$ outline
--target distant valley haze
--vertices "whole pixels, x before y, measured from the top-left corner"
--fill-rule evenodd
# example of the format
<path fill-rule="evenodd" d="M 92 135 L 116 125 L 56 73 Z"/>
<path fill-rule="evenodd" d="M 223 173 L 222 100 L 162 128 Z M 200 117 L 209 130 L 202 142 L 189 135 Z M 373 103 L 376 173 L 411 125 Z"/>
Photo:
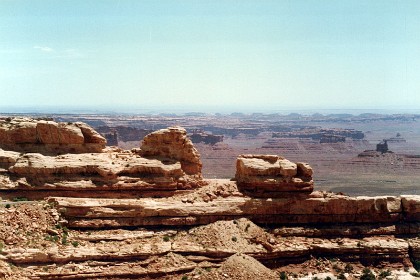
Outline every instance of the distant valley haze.
<path fill-rule="evenodd" d="M 354 113 L 420 113 L 420 1 L 353 1 L 268 1 L 168 1 L 105 1 L 81 0 L 63 1 L 41 0 L 30 1 L 22 0 L 10 1 L 0 1 L 0 113 L 35 113 L 39 112 L 62 113 L 88 112 L 141 113 L 169 112 L 174 113 L 201 112 L 214 113 L 251 112 L 272 113 L 327 113 L 336 111 Z"/>

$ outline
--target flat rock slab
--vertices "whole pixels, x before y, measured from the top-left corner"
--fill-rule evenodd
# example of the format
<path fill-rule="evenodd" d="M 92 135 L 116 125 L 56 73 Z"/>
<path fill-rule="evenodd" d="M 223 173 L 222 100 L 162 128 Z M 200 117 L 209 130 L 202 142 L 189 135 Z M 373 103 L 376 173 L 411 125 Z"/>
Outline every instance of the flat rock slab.
<path fill-rule="evenodd" d="M 129 199 L 98 199 L 53 197 L 48 200 L 54 203 L 68 221 L 70 226 L 77 227 L 105 227 L 160 225 L 191 225 L 204 224 L 219 220 L 234 219 L 242 217 L 247 217 L 255 222 L 277 224 L 351 223 L 395 223 L 404 220 L 412 214 L 403 211 L 400 197 L 387 196 L 375 197 L 350 197 L 339 195 L 334 195 L 323 198 L 306 196 L 306 198 L 285 198 L 267 199 L 233 196 L 224 198 L 220 197 L 208 202 L 200 201 L 184 202 L 180 199 L 168 198 L 155 199 L 151 198 Z"/>

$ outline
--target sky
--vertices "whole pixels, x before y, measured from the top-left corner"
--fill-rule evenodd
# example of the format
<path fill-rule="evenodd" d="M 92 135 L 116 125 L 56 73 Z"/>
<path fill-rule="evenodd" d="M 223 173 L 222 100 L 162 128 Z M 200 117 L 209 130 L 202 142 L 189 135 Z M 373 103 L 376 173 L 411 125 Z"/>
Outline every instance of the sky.
<path fill-rule="evenodd" d="M 54 1 L 44 0 L 0 0 L 0 108 L 37 107 L 83 107 L 120 109 L 129 108 L 163 108 L 168 111 L 178 108 L 197 110 L 231 108 L 236 111 L 243 109 L 258 111 L 289 108 L 304 109 L 420 109 L 420 1 L 368 0 L 274 0 L 226 0 L 154 1 L 106 0 L 101 1 L 83 0 Z"/>

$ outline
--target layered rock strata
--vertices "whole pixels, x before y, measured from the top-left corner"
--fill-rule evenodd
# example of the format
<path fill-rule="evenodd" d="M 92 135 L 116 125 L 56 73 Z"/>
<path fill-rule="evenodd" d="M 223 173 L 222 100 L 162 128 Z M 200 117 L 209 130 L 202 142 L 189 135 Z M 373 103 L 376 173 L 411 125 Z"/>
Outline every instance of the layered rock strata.
<path fill-rule="evenodd" d="M 17 195 L 23 191 L 25 197 L 37 199 L 55 195 L 91 197 L 128 197 L 151 196 L 165 196 L 172 195 L 174 190 L 194 188 L 204 183 L 201 176 L 201 164 L 198 152 L 187 137 L 184 129 L 178 128 L 172 128 L 161 130 L 146 137 L 141 150 L 126 151 L 116 148 L 104 148 L 104 139 L 86 124 L 81 123 L 67 124 L 26 119 L 2 120 L 0 128 L 0 138 L 2 146 L 11 150 L 0 150 L 0 190 L 13 191 L 12 195 Z M 80 153 L 93 147 L 92 153 Z M 35 150 L 48 152 L 44 154 L 31 152 Z M 53 153 L 66 152 L 73 152 L 58 155 Z"/>
<path fill-rule="evenodd" d="M 0 259 L 24 267 L 24 272 L 33 279 L 82 279 L 86 278 L 107 279 L 114 277 L 131 277 L 159 276 L 163 274 L 191 273 L 194 269 L 211 267 L 215 272 L 220 267 L 225 266 L 227 261 L 239 253 L 274 268 L 285 263 L 307 260 L 311 256 L 316 258 L 326 256 L 352 262 L 361 262 L 367 265 L 383 262 L 394 262 L 393 267 L 402 268 L 409 264 L 414 251 L 418 254 L 418 238 L 399 238 L 394 236 L 354 237 L 315 238 L 282 236 L 262 228 L 245 218 L 228 221 L 219 221 L 206 225 L 193 228 L 187 231 L 181 229 L 177 231 L 169 230 L 160 231 L 152 230 L 120 230 L 111 232 L 95 231 L 86 232 L 70 231 L 69 239 L 77 242 L 78 246 L 54 245 L 44 248 L 26 248 L 20 247 L 4 250 Z M 204 277 L 213 275 L 203 271 L 200 275 L 192 279 L 214 279 Z M 166 259 L 170 262 L 166 265 L 162 262 Z M 249 270 L 243 267 L 244 272 Z M 255 279 L 248 277 L 243 279 Z"/>
<path fill-rule="evenodd" d="M 106 140 L 98 133 L 89 126 L 81 122 L 71 123 L 57 123 L 53 121 L 45 120 L 37 120 L 26 118 L 9 118 L 0 120 L 0 149 L 24 152 L 30 152 L 48 154 L 77 153 L 95 153 L 100 152 L 106 146 Z"/>
<path fill-rule="evenodd" d="M 236 264 L 243 270 L 254 261 L 255 266 L 239 275 L 254 275 L 276 279 L 276 274 L 262 266 L 259 262 L 274 268 L 282 264 L 302 262 L 310 258 L 332 257 L 369 264 L 392 262 L 394 266 L 402 268 L 412 266 L 411 261 L 418 261 L 420 254 L 420 197 L 413 195 L 365 197 L 353 197 L 325 192 L 313 191 L 312 168 L 306 163 L 294 163 L 277 155 L 241 155 L 237 161 L 236 180 L 203 180 L 201 176 L 201 161 L 198 153 L 182 128 L 174 127 L 157 131 L 145 137 L 140 149 L 125 151 L 114 148 L 102 148 L 98 152 L 82 153 L 82 149 L 60 155 L 72 145 L 100 144 L 98 138 L 83 124 L 54 124 L 49 121 L 33 121 L 9 119 L 2 124 L 1 140 L 9 150 L 0 150 L 0 196 L 33 197 L 54 196 L 36 208 L 33 203 L 7 202 L 8 206 L 0 207 L 0 213 L 5 226 L 0 226 L 0 278 L 5 261 L 18 266 L 23 276 L 33 279 L 101 279 L 147 277 L 161 277 L 168 274 L 179 276 L 184 273 L 197 279 L 229 278 L 229 273 Z M 58 143 L 62 149 L 58 150 L 53 147 L 67 131 L 74 131 L 68 137 L 70 144 Z M 194 274 L 199 269 L 210 267 L 216 270 L 208 274 L 203 270 Z M 58 133 L 45 134 L 42 128 L 46 126 Z M 46 153 L 33 153 L 35 148 Z M 28 142 L 34 134 L 36 142 Z M 262 229 L 258 224 L 271 226 Z M 83 142 L 77 136 L 83 135 Z"/>
<path fill-rule="evenodd" d="M 128 151 L 110 151 L 106 153 L 90 154 L 68 154 L 52 157 L 34 153 L 24 154 L 16 160 L 15 164 L 9 167 L 9 172 L 14 181 L 11 188 L 15 189 L 40 190 L 63 190 L 86 191 L 91 190 L 95 191 L 104 190 L 112 191 L 135 190 L 141 191 L 152 190 L 171 190 L 196 187 L 200 180 L 187 176 L 182 169 L 180 163 L 175 161 L 162 163 L 164 162 L 154 159 L 146 159 Z"/>
<path fill-rule="evenodd" d="M 243 190 L 247 191 L 251 196 L 259 196 L 274 197 L 279 195 L 283 196 L 285 192 L 304 192 L 308 193 L 312 192 L 314 183 L 312 178 L 313 172 L 312 168 L 306 163 L 294 163 L 280 156 L 274 155 L 242 155 L 238 157 L 236 164 L 236 173 L 235 178 L 239 187 Z"/>
<path fill-rule="evenodd" d="M 419 196 L 408 196 L 394 197 L 390 196 L 374 197 L 354 197 L 316 192 L 308 196 L 265 199 L 240 196 L 216 197 L 209 201 L 178 199 L 154 199 L 150 198 L 132 199 L 98 199 L 64 198 L 57 197 L 49 199 L 63 212 L 71 227 L 88 228 L 165 225 L 170 226 L 180 226 L 205 224 L 219 220 L 234 219 L 242 217 L 246 217 L 255 222 L 269 224 L 311 224 L 382 223 L 389 224 L 418 222 L 420 200 Z"/>

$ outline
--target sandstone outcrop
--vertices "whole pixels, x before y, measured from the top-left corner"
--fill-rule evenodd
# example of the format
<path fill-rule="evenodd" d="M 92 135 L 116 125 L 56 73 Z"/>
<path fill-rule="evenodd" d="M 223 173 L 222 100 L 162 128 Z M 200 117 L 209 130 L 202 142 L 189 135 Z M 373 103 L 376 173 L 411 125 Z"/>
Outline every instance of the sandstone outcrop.
<path fill-rule="evenodd" d="M 46 154 L 75 153 L 87 153 L 91 152 L 95 153 L 100 152 L 106 146 L 106 140 L 89 126 L 81 122 L 71 123 L 57 123 L 53 121 L 45 120 L 37 120 L 26 118 L 9 118 L 0 120 L 0 149 L 24 152 L 34 152 Z"/>
<path fill-rule="evenodd" d="M 201 272 L 194 279 L 217 279 L 221 275 L 225 279 L 254 279 L 257 275 L 277 280 L 275 272 L 262 265 L 262 263 L 270 267 L 284 263 L 297 262 L 310 256 L 327 256 L 349 261 L 357 261 L 367 264 L 383 261 L 404 263 L 409 262 L 410 252 L 418 243 L 417 239 L 403 239 L 392 236 L 357 237 L 357 238 L 336 236 L 327 238 L 285 237 L 274 234 L 269 229 L 264 229 L 245 218 L 235 220 L 220 221 L 186 230 L 171 231 L 121 230 L 106 233 L 119 238 L 109 239 L 102 231 L 86 233 L 71 230 L 68 239 L 77 242 L 77 246 L 58 244 L 49 245 L 45 243 L 37 248 L 28 248 L 18 247 L 4 250 L 1 256 L 2 260 L 24 267 L 24 271 L 36 279 L 45 279 L 58 278 L 62 279 L 99 278 L 116 278 L 154 276 L 170 273 L 194 273 L 195 269 L 212 268 Z M 89 236 L 94 242 L 85 241 L 85 236 Z"/>
<path fill-rule="evenodd" d="M 236 173 L 235 178 L 239 187 L 243 190 L 248 191 L 250 195 L 255 196 L 262 196 L 260 195 L 271 197 L 281 195 L 285 192 L 303 192 L 310 193 L 313 189 L 313 182 L 312 178 L 313 172 L 312 168 L 306 163 L 294 163 L 282 157 L 275 155 L 242 155 L 238 157 L 236 165 Z"/>
<path fill-rule="evenodd" d="M 169 127 L 171 128 L 164 129 L 148 134 L 143 140 L 140 150 L 140 154 L 145 157 L 164 159 L 166 158 L 180 161 L 183 170 L 189 175 L 201 175 L 201 169 L 202 165 L 200 159 L 200 155 L 189 138 L 187 137 L 187 133 L 185 129 L 180 127 Z"/>
<path fill-rule="evenodd" d="M 404 207 L 402 200 L 408 201 L 407 197 L 382 196 L 378 197 L 355 197 L 317 192 L 307 196 L 291 196 L 287 198 L 275 198 L 267 199 L 236 195 L 220 196 L 215 195 L 211 200 L 191 200 L 187 197 L 126 199 L 101 199 L 67 198 L 58 197 L 50 198 L 50 202 L 55 204 L 64 214 L 71 227 L 84 228 L 118 227 L 137 226 L 156 226 L 161 225 L 172 226 L 199 225 L 227 219 L 246 217 L 255 222 L 267 224 L 288 225 L 299 224 L 306 225 L 349 224 L 376 224 L 380 223 L 390 225 L 398 224 L 402 230 L 402 223 L 410 224 L 420 221 L 412 218 L 417 216 L 419 211 L 414 205 L 418 206 L 418 202 L 410 198 L 411 208 Z M 211 194 L 210 190 L 219 188 L 220 180 L 215 183 L 210 183 L 206 192 Z M 411 229 L 415 230 L 418 226 L 411 225 Z M 197 193 L 192 197 L 198 197 Z"/>
<path fill-rule="evenodd" d="M 147 158 L 139 155 L 138 151 L 128 151 L 115 148 L 104 148 L 105 140 L 89 126 L 83 123 L 66 124 L 49 121 L 26 119 L 3 119 L 0 124 L 0 138 L 2 146 L 16 151 L 0 150 L 0 168 L 4 169 L 0 176 L 0 189 L 6 189 L 10 191 L 26 191 L 25 196 L 36 198 L 41 198 L 52 195 L 110 197 L 169 196 L 173 190 L 193 188 L 203 184 L 201 176 L 201 164 L 198 152 L 187 137 L 184 129 L 174 128 L 159 131 L 150 135 L 146 138 L 141 151 Z M 87 149 L 92 152 L 86 154 Z M 31 152 L 35 150 L 42 153 Z"/>
<path fill-rule="evenodd" d="M 170 162 L 144 158 L 133 152 L 109 149 L 102 153 L 65 154 L 56 156 L 48 156 L 37 153 L 27 153 L 19 156 L 12 152 L 0 152 L 0 163 L 8 169 L 7 175 L 0 175 L 6 183 L 0 185 L 0 190 L 24 191 L 27 197 L 41 198 L 53 195 L 60 195 L 94 197 L 138 197 L 148 193 L 148 195 L 163 196 L 171 195 L 170 191 L 193 188 L 202 184 L 201 176 L 194 176 L 186 175 L 179 162 L 175 161 Z"/>
<path fill-rule="evenodd" d="M 9 151 L 5 151 L 1 149 L 0 150 L 0 168 L 7 169 L 15 164 L 19 157 L 20 157 L 20 153 L 19 152 Z"/>
<path fill-rule="evenodd" d="M 313 169 L 306 163 L 295 163 L 276 155 L 243 155 L 238 158 L 235 180 L 217 179 L 203 181 L 200 157 L 183 128 L 174 127 L 154 132 L 145 137 L 140 148 L 127 151 L 116 148 L 104 148 L 103 139 L 85 123 L 59 124 L 49 121 L 20 120 L 2 120 L 0 134 L 2 146 L 11 150 L 0 150 L 0 197 L 49 198 L 41 202 L 0 202 L 0 271 L 6 262 L 17 266 L 3 274 L 17 273 L 19 279 L 118 279 L 141 277 L 178 277 L 185 273 L 193 279 L 253 279 L 257 278 L 278 279 L 278 271 L 271 269 L 282 264 L 302 262 L 315 257 L 319 263 L 327 262 L 326 256 L 368 265 L 388 261 L 398 268 L 411 267 L 420 257 L 420 197 L 415 195 L 355 197 L 313 190 Z M 97 152 L 82 152 L 88 144 L 97 145 Z M 264 229 L 258 225 L 270 225 Z"/>

